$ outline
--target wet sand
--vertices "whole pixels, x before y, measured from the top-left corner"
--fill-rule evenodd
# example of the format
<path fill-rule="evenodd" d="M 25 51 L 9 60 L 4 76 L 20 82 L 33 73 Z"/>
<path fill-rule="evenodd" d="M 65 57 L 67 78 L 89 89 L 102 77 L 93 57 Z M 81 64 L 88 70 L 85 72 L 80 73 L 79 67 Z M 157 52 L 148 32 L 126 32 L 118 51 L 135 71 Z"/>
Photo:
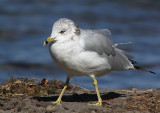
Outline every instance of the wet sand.
<path fill-rule="evenodd" d="M 23 113 L 159 113 L 160 111 L 160 90 L 158 89 L 147 89 L 139 90 L 135 88 L 129 89 L 119 89 L 121 90 L 110 89 L 100 90 L 101 96 L 103 100 L 102 106 L 101 107 L 91 106 L 87 104 L 89 103 L 96 103 L 97 99 L 97 96 L 95 91 L 94 90 L 90 90 L 76 86 L 70 85 L 63 97 L 61 105 L 55 105 L 55 104 L 51 102 L 56 100 L 64 85 L 64 83 L 60 81 L 56 80 L 51 80 L 49 81 L 45 79 L 39 81 L 35 79 L 21 78 L 11 78 L 10 80 L 0 85 L 0 113 L 18 113 L 16 112 Z"/>

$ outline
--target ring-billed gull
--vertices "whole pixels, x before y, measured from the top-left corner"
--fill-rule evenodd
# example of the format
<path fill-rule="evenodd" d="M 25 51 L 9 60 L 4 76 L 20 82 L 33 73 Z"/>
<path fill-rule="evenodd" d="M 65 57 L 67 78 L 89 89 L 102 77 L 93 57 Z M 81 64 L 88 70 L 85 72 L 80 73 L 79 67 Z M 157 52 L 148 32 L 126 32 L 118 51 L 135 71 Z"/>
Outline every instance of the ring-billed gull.
<path fill-rule="evenodd" d="M 88 30 L 81 29 L 71 20 L 66 18 L 62 18 L 60 19 L 54 23 L 52 30 L 51 36 L 44 42 L 44 46 L 49 43 L 50 43 L 49 49 L 52 57 L 56 64 L 60 67 L 67 72 L 67 79 L 64 87 L 59 97 L 55 103 L 60 105 L 62 97 L 69 83 L 69 81 L 70 77 L 75 76 L 82 76 L 80 75 L 90 76 L 93 80 L 93 84 L 95 87 L 97 93 L 98 101 L 96 104 L 90 104 L 93 105 L 100 106 L 102 105 L 102 101 L 98 88 L 97 83 L 97 79 L 96 81 L 95 76 L 102 76 L 112 71 L 114 71 L 135 70 L 135 69 L 147 71 L 153 73 L 155 72 L 149 71 L 147 70 L 135 65 L 136 62 L 133 60 L 131 55 L 130 55 L 126 52 L 117 48 L 118 44 L 114 44 L 109 38 L 105 37 L 112 34 L 111 33 L 108 29 Z M 122 44 L 124 43 L 119 43 Z"/>

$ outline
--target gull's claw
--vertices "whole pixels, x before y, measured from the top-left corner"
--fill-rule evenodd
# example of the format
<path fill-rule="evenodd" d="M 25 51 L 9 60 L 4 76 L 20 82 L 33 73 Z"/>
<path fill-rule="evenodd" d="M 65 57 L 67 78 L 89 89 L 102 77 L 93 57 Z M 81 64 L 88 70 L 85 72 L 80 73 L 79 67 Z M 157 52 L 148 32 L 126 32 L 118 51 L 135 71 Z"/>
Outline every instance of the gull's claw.
<path fill-rule="evenodd" d="M 58 99 L 57 101 L 51 103 L 53 103 L 59 105 L 61 105 L 61 100 Z"/>
<path fill-rule="evenodd" d="M 89 105 L 98 106 L 102 106 L 102 100 L 99 101 L 95 104 L 87 104 Z"/>

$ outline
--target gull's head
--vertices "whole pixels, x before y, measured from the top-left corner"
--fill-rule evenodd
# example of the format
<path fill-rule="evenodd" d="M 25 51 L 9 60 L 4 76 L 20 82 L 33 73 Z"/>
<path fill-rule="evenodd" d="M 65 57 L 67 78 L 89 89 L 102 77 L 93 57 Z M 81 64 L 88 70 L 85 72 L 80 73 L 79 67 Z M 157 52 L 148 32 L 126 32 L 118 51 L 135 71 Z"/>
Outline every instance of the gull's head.
<path fill-rule="evenodd" d="M 63 41 L 71 39 L 73 39 L 75 36 L 80 35 L 80 30 L 78 26 L 71 20 L 66 18 L 62 18 L 60 19 L 54 23 L 52 30 L 51 36 L 48 38 L 47 39 L 44 43 L 44 46 L 49 43 L 55 40 L 56 41 Z"/>

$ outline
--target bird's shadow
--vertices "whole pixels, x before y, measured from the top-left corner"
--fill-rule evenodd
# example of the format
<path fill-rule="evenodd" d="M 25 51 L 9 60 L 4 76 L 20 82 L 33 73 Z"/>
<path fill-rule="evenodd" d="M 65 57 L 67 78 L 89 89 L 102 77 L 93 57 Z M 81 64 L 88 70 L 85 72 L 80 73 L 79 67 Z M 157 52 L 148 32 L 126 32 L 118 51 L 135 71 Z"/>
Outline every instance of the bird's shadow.
<path fill-rule="evenodd" d="M 85 93 L 81 94 L 74 93 L 76 94 L 71 94 L 65 95 L 63 96 L 62 101 L 67 102 L 86 102 L 93 101 L 97 101 L 97 94 L 89 94 Z M 125 97 L 125 94 L 123 94 L 112 92 L 110 92 L 106 94 L 101 94 L 102 101 L 103 100 L 108 100 L 117 98 L 121 97 Z M 35 100 L 47 102 L 52 101 L 56 101 L 58 97 L 58 96 L 43 97 L 42 97 L 36 96 L 38 97 L 32 97 L 32 99 L 36 99 Z"/>

